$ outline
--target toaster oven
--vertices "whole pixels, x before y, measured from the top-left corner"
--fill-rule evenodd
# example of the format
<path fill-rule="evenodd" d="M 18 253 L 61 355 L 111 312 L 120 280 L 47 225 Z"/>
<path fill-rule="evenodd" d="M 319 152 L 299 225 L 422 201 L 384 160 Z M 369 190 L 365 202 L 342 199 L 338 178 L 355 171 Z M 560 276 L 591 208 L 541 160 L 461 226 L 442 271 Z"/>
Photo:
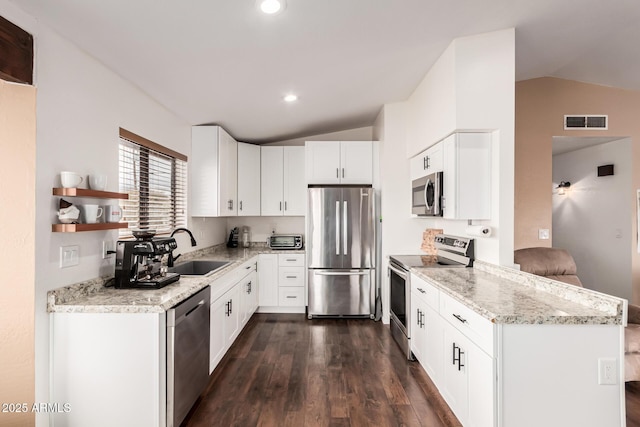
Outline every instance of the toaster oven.
<path fill-rule="evenodd" d="M 267 246 L 273 249 L 303 249 L 303 239 L 302 235 L 298 234 L 273 234 L 267 238 Z"/>

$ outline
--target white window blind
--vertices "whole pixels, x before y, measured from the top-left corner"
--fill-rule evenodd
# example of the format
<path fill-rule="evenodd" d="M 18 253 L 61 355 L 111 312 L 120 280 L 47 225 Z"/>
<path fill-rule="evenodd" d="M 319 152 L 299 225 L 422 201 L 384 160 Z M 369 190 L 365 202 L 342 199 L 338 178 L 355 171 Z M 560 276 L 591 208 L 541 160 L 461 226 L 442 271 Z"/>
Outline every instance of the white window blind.
<path fill-rule="evenodd" d="M 154 143 L 150 144 L 141 144 L 132 140 L 137 136 L 121 129 L 119 148 L 119 191 L 129 194 L 129 199 L 121 201 L 121 205 L 123 212 L 123 220 L 128 223 L 128 229 L 120 229 L 120 237 L 131 236 L 131 230 L 138 229 L 151 229 L 156 230 L 156 234 L 170 233 L 175 227 L 187 227 L 187 166 L 186 157 L 178 154 L 182 159 L 173 156 L 171 150 L 166 150 Z M 156 148 L 169 153 L 164 153 L 155 149 Z M 147 145 L 153 145 L 153 149 Z"/>

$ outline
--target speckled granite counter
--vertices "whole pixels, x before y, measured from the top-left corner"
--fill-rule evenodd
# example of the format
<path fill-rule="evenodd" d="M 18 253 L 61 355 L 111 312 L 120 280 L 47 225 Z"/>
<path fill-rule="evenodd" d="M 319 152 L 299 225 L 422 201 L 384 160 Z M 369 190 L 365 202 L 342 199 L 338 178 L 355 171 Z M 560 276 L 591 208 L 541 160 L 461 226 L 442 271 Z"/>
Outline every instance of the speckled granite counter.
<path fill-rule="evenodd" d="M 174 306 L 247 261 L 260 254 L 279 253 L 277 254 L 295 253 L 299 254 L 305 252 L 300 250 L 272 250 L 264 246 L 259 246 L 246 249 L 228 249 L 224 244 L 184 254 L 176 264 L 194 259 L 211 259 L 229 261 L 229 264 L 218 270 L 210 276 L 182 276 L 178 282 L 166 286 L 160 289 L 119 289 L 109 288 L 104 286 L 112 277 L 103 277 L 53 290 L 48 292 L 47 303 L 47 311 L 51 313 L 56 312 L 79 313 L 161 313 Z"/>
<path fill-rule="evenodd" d="M 548 279 L 523 272 L 477 261 L 472 268 L 412 268 L 411 272 L 436 286 L 442 291 L 474 310 L 479 314 L 495 323 L 506 324 L 624 324 L 626 313 L 625 300 L 586 289 Z"/>

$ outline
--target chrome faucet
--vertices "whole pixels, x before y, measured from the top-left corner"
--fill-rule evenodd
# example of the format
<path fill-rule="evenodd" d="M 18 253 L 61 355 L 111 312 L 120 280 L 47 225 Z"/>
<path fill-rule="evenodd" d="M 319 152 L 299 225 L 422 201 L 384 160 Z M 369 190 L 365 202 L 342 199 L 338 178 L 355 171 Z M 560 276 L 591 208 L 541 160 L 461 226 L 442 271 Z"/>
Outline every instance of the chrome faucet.
<path fill-rule="evenodd" d="M 191 241 L 191 245 L 192 247 L 197 245 L 197 243 L 191 231 L 186 228 L 177 228 L 171 233 L 170 237 L 173 237 L 176 233 L 184 231 L 185 232 L 189 234 Z M 182 254 L 178 254 L 178 255 L 174 257 L 173 254 L 173 250 L 169 252 L 167 266 L 169 267 L 173 267 L 174 265 L 175 260 L 177 260 L 181 255 Z"/>

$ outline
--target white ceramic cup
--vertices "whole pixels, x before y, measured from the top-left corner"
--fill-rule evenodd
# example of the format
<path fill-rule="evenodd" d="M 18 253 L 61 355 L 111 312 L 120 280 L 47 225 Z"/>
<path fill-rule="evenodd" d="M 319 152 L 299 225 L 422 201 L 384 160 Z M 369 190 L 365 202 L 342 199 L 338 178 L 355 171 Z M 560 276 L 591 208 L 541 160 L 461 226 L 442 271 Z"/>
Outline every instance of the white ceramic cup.
<path fill-rule="evenodd" d="M 85 218 L 85 222 L 89 224 L 97 223 L 99 218 L 103 215 L 103 208 L 98 205 L 88 204 L 90 205 L 83 205 L 84 214 Z"/>
<path fill-rule="evenodd" d="M 111 223 L 115 223 L 119 222 L 122 218 L 123 213 L 121 207 L 118 205 L 106 205 L 105 208 L 105 218 L 106 222 Z"/>
<path fill-rule="evenodd" d="M 75 172 L 67 171 L 60 172 L 61 183 L 64 188 L 75 188 L 79 186 L 83 181 L 83 177 Z"/>
<path fill-rule="evenodd" d="M 96 190 L 103 191 L 106 189 L 107 183 L 107 175 L 101 174 L 93 174 L 89 176 L 89 185 L 91 189 Z"/>

